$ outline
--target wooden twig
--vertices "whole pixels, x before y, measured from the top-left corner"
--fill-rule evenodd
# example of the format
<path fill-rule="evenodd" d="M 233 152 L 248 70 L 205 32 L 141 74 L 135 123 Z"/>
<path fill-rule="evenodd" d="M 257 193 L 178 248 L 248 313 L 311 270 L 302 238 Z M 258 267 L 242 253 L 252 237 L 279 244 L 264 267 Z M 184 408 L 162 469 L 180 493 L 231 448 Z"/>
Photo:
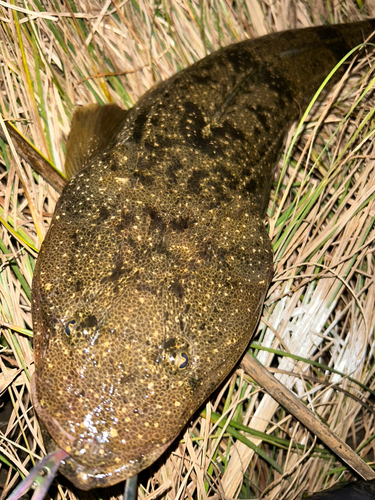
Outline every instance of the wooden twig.
<path fill-rule="evenodd" d="M 61 193 L 66 184 L 66 180 L 59 171 L 55 169 L 51 163 L 37 151 L 33 145 L 23 137 L 17 129 L 9 122 L 5 122 L 9 135 L 19 155 L 30 164 L 35 171 L 39 174 L 59 193 Z M 7 137 L 0 126 L 0 136 L 4 141 L 8 143 Z"/>
<path fill-rule="evenodd" d="M 371 480 L 375 479 L 375 471 L 368 465 L 340 438 L 304 405 L 295 395 L 273 376 L 269 372 L 261 363 L 247 353 L 242 361 L 242 365 L 246 372 L 282 406 L 315 435 L 338 456 L 352 469 L 360 475 L 364 480 Z"/>

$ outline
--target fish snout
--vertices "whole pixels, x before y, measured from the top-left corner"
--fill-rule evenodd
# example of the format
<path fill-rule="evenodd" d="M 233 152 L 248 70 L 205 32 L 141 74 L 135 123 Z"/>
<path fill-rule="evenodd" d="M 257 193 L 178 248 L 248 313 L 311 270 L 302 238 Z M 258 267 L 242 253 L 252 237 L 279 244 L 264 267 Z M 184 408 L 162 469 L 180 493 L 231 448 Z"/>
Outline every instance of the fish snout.
<path fill-rule="evenodd" d="M 118 455 L 107 450 L 104 443 L 99 443 L 96 438 L 83 440 L 75 444 L 74 454 L 63 461 L 60 467 L 60 472 L 66 477 L 78 488 L 84 490 L 89 490 L 94 488 L 111 486 L 119 482 L 135 475 L 153 463 L 170 445 L 174 439 L 169 441 L 160 447 L 144 450 L 144 453 L 137 454 L 133 458 L 119 457 Z"/>

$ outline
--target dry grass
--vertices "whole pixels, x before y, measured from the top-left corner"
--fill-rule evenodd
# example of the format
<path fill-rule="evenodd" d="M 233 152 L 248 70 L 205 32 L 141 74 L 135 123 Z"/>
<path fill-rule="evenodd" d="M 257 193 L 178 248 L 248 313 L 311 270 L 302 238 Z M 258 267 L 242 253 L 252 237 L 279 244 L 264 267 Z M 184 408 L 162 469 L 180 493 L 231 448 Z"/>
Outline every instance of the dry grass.
<path fill-rule="evenodd" d="M 372 94 L 366 87 L 371 84 L 370 56 L 363 51 L 362 58 L 336 89 L 334 96 L 315 106 L 300 134 L 271 203 L 269 226 L 275 249 L 276 274 L 266 302 L 263 319 L 251 348 L 260 361 L 322 417 L 333 430 L 370 462 L 374 459 L 374 332 L 375 272 L 374 259 L 375 177 L 374 124 Z M 235 2 L 224 0 L 174 0 L 152 3 L 145 0 L 122 1 L 54 0 L 20 2 L 0 2 L 1 112 L 4 120 L 11 120 L 57 167 L 63 168 L 65 143 L 74 106 L 93 102 L 106 103 L 112 101 L 129 108 L 151 86 L 220 46 L 272 31 L 319 24 L 325 19 L 336 22 L 361 18 L 353 3 L 340 3 L 340 9 L 316 0 L 310 8 L 303 2 L 247 0 Z M 341 463 L 306 430 L 251 381 L 251 375 L 239 368 L 207 405 L 204 418 L 198 417 L 164 457 L 141 476 L 139 499 L 162 497 L 172 500 L 190 498 L 243 498 L 296 499 L 302 492 L 322 489 L 350 476 Z M 1 325 L 0 385 L 2 398 L 0 455 L 2 499 L 42 452 L 38 424 L 29 399 L 29 383 L 33 368 L 31 341 L 30 287 L 36 255 L 51 220 L 58 195 L 2 142 L 0 169 L 1 270 L 0 275 Z M 82 497 L 82 493 L 69 490 L 66 481 L 50 494 L 67 498 Z M 268 462 L 249 447 L 249 440 L 268 456 Z M 110 490 L 105 496 L 118 494 L 119 490 Z"/>

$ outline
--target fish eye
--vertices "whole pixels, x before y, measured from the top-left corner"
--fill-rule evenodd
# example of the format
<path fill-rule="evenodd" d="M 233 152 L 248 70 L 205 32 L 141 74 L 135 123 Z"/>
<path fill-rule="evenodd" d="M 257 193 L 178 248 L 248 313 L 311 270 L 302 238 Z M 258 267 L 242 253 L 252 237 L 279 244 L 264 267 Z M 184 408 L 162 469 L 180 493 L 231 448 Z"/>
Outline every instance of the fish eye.
<path fill-rule="evenodd" d="M 67 336 L 71 336 L 70 335 L 72 332 L 73 328 L 76 323 L 76 320 L 70 320 L 67 324 L 65 328 L 65 332 Z"/>
<path fill-rule="evenodd" d="M 186 352 L 182 352 L 178 354 L 176 359 L 176 363 L 178 367 L 178 368 L 183 369 L 187 367 L 188 363 L 188 356 Z"/>

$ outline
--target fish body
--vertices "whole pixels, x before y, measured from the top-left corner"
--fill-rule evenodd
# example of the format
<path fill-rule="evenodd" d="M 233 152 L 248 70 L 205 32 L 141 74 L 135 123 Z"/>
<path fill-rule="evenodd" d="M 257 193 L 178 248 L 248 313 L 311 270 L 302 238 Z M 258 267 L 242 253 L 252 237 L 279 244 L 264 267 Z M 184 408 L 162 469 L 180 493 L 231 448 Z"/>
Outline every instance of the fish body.
<path fill-rule="evenodd" d="M 368 22 L 283 32 L 229 46 L 195 64 L 152 89 L 127 113 L 114 106 L 99 108 L 94 106 L 76 112 L 67 146 L 67 169 L 70 180 L 59 200 L 51 226 L 40 251 L 33 282 L 32 305 L 34 328 L 35 374 L 32 387 L 34 405 L 50 437 L 48 448 L 62 447 L 71 456 L 59 470 L 81 489 L 112 485 L 139 472 L 156 460 L 177 436 L 190 417 L 235 366 L 248 343 L 258 321 L 273 272 L 272 247 L 263 223 L 274 172 L 286 131 L 338 61 L 374 30 L 375 22 Z"/>

